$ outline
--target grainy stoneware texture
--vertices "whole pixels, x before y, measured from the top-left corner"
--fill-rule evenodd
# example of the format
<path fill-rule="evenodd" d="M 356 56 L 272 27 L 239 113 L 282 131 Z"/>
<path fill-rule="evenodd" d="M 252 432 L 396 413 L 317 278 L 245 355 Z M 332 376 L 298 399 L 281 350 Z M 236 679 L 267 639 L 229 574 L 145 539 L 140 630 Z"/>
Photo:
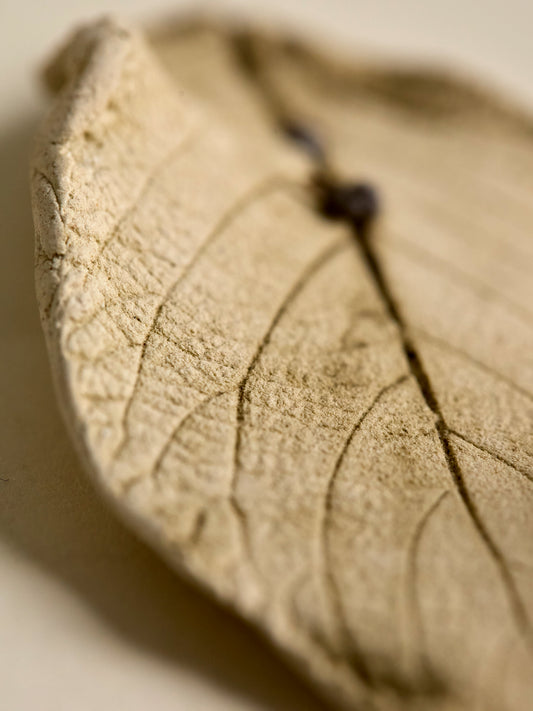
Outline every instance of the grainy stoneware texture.
<path fill-rule="evenodd" d="M 87 467 L 116 510 L 177 567 L 260 628 L 337 705 L 352 709 L 529 711 L 532 697 L 533 443 L 533 243 L 533 133 L 528 119 L 453 77 L 383 66 L 352 66 L 276 36 L 190 22 L 143 35 L 108 19 L 78 31 L 46 74 L 57 96 L 39 137 L 32 167 L 37 293 L 52 364 L 65 417 Z M 339 178 L 368 180 L 379 189 L 382 211 L 368 240 L 357 239 L 347 220 L 327 220 L 317 208 L 314 159 L 281 134 L 280 119 L 310 125 L 325 147 L 329 169 Z"/>

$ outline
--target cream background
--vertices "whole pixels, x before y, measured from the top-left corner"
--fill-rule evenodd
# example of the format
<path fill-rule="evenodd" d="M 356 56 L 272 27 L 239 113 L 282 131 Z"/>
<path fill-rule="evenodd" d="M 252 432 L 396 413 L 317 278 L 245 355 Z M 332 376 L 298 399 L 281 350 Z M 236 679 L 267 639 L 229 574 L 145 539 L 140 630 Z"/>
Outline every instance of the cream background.
<path fill-rule="evenodd" d="M 169 10 L 169 3 L 141 0 L 98 2 L 55 0 L 24 2 L 0 0 L 0 182 L 0 359 L 0 710 L 78 711 L 158 708 L 162 711 L 183 710 L 319 709 L 309 692 L 257 638 L 255 634 L 180 581 L 107 512 L 80 469 L 57 412 L 33 294 L 32 229 L 27 186 L 27 151 L 39 116 L 46 104 L 35 79 L 37 65 L 72 24 L 110 10 L 134 20 L 155 17 Z M 369 3 L 350 0 L 264 1 L 263 14 L 282 16 L 295 27 L 303 23 L 311 32 L 327 34 L 356 49 L 414 58 L 427 57 L 463 67 L 533 105 L 533 86 L 530 75 L 533 64 L 533 6 L 529 0 L 485 0 L 482 4 L 453 0 L 375 0 Z M 259 3 L 241 0 L 223 5 L 251 9 Z"/>

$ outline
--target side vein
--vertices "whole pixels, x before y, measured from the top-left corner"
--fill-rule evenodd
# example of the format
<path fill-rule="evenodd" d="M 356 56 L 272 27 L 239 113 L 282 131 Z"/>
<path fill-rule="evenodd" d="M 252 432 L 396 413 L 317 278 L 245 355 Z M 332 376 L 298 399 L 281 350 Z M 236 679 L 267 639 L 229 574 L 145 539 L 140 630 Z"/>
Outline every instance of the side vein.
<path fill-rule="evenodd" d="M 126 446 L 128 435 L 128 422 L 130 411 L 139 387 L 142 371 L 149 342 L 164 308 L 171 294 L 183 281 L 187 277 L 199 260 L 213 243 L 231 224 L 240 214 L 256 200 L 284 186 L 283 179 L 279 176 L 275 176 L 255 185 L 238 200 L 234 204 L 218 221 L 206 238 L 191 260 L 171 284 L 165 292 L 152 318 L 142 344 L 137 366 L 137 370 L 133 386 L 123 414 L 122 422 L 123 436 L 114 453 L 113 458 L 118 459 Z"/>
<path fill-rule="evenodd" d="M 417 591 L 418 567 L 418 552 L 426 529 L 430 519 L 434 515 L 445 498 L 450 494 L 450 490 L 445 490 L 432 502 L 417 524 L 408 550 L 407 567 L 407 581 L 408 595 L 411 611 L 411 616 L 414 622 L 415 634 L 418 641 L 419 652 L 423 665 L 427 667 L 424 628 Z"/>
<path fill-rule="evenodd" d="M 420 334 L 425 339 L 433 342 L 437 344 L 441 347 L 451 352 L 456 354 L 471 363 L 480 370 L 482 370 L 499 380 L 503 382 L 518 393 L 533 401 L 533 393 L 527 390 L 508 377 L 482 362 L 477 359 L 462 349 L 450 343 L 446 340 L 435 335 L 418 326 L 414 326 L 411 330 Z"/>
<path fill-rule="evenodd" d="M 270 342 L 273 334 L 280 321 L 291 305 L 309 282 L 327 263 L 342 251 L 349 249 L 350 243 L 343 238 L 322 252 L 305 270 L 300 277 L 294 284 L 275 313 L 248 366 L 247 370 L 238 387 L 238 398 L 236 412 L 236 426 L 234 446 L 233 467 L 229 490 L 229 503 L 234 512 L 239 523 L 241 534 L 249 560 L 253 563 L 253 555 L 248 528 L 247 513 L 239 501 L 236 490 L 241 463 L 241 451 L 243 446 L 242 431 L 245 419 L 245 405 L 249 380 L 263 352 Z"/>
<path fill-rule="evenodd" d="M 533 475 L 525 470 L 518 467 L 508 460 L 500 455 L 479 444 L 476 443 L 469 439 L 464 435 L 452 429 L 448 429 L 448 433 L 460 439 L 469 445 L 507 466 L 524 478 L 533 484 Z"/>
<path fill-rule="evenodd" d="M 331 246 L 316 259 L 304 272 L 292 287 L 275 314 L 268 329 L 259 344 L 250 362 L 246 372 L 238 387 L 239 395 L 238 399 L 236 420 L 237 424 L 237 434 L 235 442 L 233 475 L 231 485 L 231 491 L 235 490 L 240 462 L 240 456 L 242 444 L 242 426 L 244 422 L 244 413 L 248 382 L 263 352 L 270 342 L 274 331 L 291 304 L 301 292 L 309 281 L 318 271 L 341 251 L 349 248 L 349 243 L 342 239 Z"/>
<path fill-rule="evenodd" d="M 324 563 L 324 579 L 329 592 L 329 598 L 332 604 L 336 619 L 339 625 L 340 640 L 346 651 L 348 651 L 358 674 L 365 683 L 372 684 L 371 672 L 362 651 L 357 644 L 349 629 L 339 588 L 333 570 L 328 542 L 328 530 L 331 525 L 331 516 L 333 509 L 333 493 L 338 474 L 341 468 L 352 441 L 368 416 L 383 397 L 390 391 L 407 380 L 408 375 L 403 375 L 381 389 L 367 408 L 354 424 L 336 460 L 327 484 L 324 498 L 323 515 L 321 520 L 319 538 L 321 542 L 322 556 Z"/>

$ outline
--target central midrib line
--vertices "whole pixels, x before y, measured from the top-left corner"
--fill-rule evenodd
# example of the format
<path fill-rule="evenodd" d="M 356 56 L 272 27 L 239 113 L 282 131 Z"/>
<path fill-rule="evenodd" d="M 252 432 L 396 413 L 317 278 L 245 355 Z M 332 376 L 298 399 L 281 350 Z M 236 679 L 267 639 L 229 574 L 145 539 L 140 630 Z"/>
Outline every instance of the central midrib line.
<path fill-rule="evenodd" d="M 507 593 L 511 609 L 519 630 L 526 630 L 529 645 L 533 650 L 533 633 L 528 615 L 502 553 L 488 531 L 466 486 L 460 465 L 449 438 L 449 430 L 430 380 L 403 316 L 392 294 L 371 240 L 370 227 L 378 208 L 377 200 L 371 188 L 360 184 L 346 185 L 336 178 L 324 147 L 314 134 L 294 116 L 266 72 L 249 37 L 241 34 L 233 39 L 232 46 L 237 66 L 253 87 L 263 102 L 267 113 L 285 138 L 301 149 L 309 158 L 314 169 L 310 185 L 314 185 L 318 199 L 317 207 L 325 215 L 346 221 L 350 226 L 363 260 L 384 303 L 392 321 L 396 324 L 401 346 L 411 374 L 425 403 L 435 416 L 435 427 L 450 475 L 474 526 L 485 545 L 498 569 Z"/>
<path fill-rule="evenodd" d="M 406 358 L 411 373 L 426 404 L 435 416 L 435 426 L 447 465 L 457 490 L 479 534 L 483 540 L 498 568 L 507 590 L 515 618 L 521 627 L 527 629 L 529 637 L 531 633 L 530 622 L 514 581 L 501 552 L 489 533 L 466 486 L 460 465 L 449 438 L 449 431 L 438 401 L 417 349 L 409 334 L 408 328 L 392 295 L 373 247 L 365 233 L 353 226 L 354 233 L 365 262 L 374 280 L 376 286 L 386 306 L 391 318 L 397 326 L 402 349 Z"/>

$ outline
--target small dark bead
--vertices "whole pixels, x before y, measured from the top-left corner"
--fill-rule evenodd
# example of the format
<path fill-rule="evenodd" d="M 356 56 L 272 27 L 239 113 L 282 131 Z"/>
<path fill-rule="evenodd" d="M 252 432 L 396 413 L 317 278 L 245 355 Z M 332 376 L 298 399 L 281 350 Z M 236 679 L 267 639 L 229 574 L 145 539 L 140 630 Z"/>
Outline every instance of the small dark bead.
<path fill-rule="evenodd" d="M 356 226 L 368 223 L 378 213 L 379 207 L 379 202 L 375 190 L 369 185 L 362 183 L 329 186 L 324 194 L 323 209 L 324 213 L 330 217 L 348 219 L 353 222 Z"/>

